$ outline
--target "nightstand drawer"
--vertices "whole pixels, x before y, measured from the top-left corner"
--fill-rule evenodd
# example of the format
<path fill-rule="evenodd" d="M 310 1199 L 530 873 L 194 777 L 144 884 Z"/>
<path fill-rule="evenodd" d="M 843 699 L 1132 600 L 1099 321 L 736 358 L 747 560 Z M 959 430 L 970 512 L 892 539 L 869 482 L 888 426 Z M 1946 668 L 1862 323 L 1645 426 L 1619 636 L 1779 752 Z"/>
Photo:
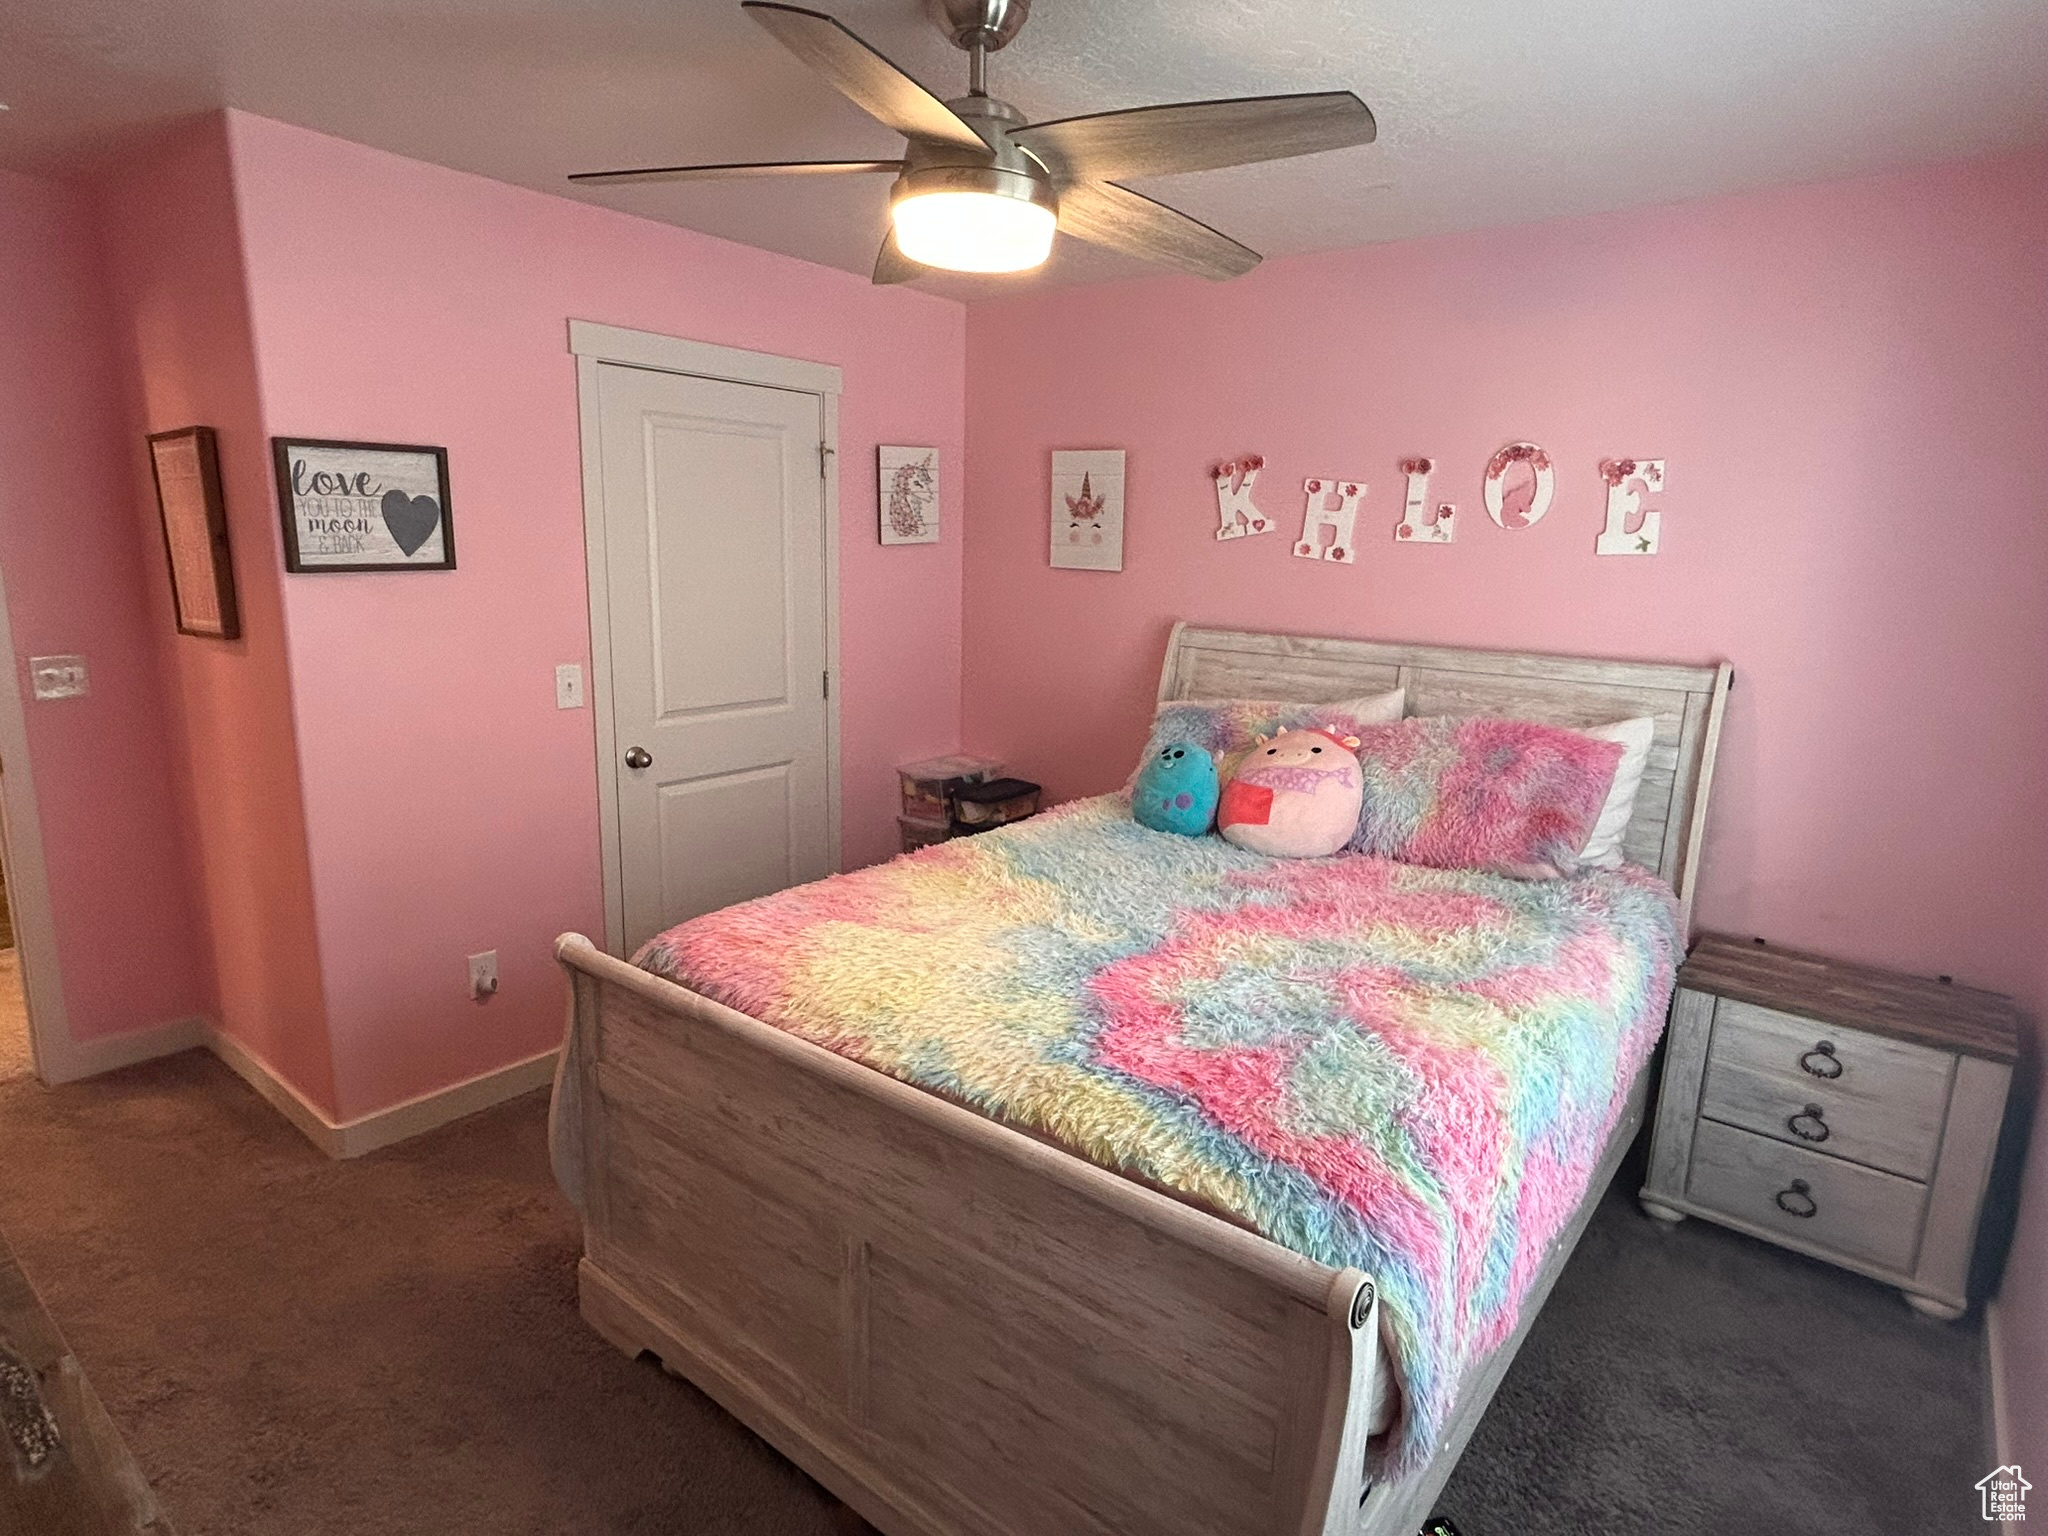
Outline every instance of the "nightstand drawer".
<path fill-rule="evenodd" d="M 1730 999 L 1716 1000 L 1701 1113 L 1795 1144 L 1806 1140 L 1829 1153 L 1914 1178 L 1926 1179 L 1936 1162 L 1956 1058 L 1947 1053 Z M 1809 1104 L 1821 1109 L 1818 1126 L 1804 1113 Z M 1800 1116 L 1804 1138 L 1788 1124 Z"/>
<path fill-rule="evenodd" d="M 1700 1120 L 1694 1136 L 1685 1196 L 1693 1203 L 1829 1253 L 1901 1273 L 1910 1273 L 1917 1253 L 1927 1190 L 1924 1185 L 1792 1146 L 1709 1120 Z"/>
<path fill-rule="evenodd" d="M 1948 1089 L 1945 1071 L 1938 1099 L 1921 1092 L 1902 1096 L 1897 1102 L 1880 1102 L 1815 1079 L 1796 1080 L 1780 1072 L 1757 1068 L 1738 1051 L 1722 1055 L 1710 1054 L 1699 1106 L 1699 1115 L 1782 1141 L 1923 1182 L 1929 1179 L 1937 1163 Z"/>

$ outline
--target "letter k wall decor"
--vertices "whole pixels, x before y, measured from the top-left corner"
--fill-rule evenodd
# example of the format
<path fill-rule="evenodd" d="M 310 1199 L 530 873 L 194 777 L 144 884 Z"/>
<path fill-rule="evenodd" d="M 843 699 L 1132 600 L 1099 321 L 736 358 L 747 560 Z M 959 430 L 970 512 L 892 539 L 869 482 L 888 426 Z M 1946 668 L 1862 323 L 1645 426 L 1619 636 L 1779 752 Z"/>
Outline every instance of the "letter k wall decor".
<path fill-rule="evenodd" d="M 285 544 L 286 569 L 291 572 L 356 572 L 398 570 L 449 570 L 455 567 L 446 449 L 437 447 L 273 438 L 274 458 Z"/>

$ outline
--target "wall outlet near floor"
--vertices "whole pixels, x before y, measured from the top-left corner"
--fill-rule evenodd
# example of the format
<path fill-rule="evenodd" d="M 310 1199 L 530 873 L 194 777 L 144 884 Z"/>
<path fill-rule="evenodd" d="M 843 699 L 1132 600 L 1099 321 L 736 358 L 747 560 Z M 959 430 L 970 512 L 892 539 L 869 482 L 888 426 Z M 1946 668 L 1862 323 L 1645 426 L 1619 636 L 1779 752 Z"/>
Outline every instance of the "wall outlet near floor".
<path fill-rule="evenodd" d="M 467 956 L 470 994 L 473 999 L 481 1001 L 495 994 L 499 985 L 497 952 L 493 949 Z"/>
<path fill-rule="evenodd" d="M 557 708 L 563 710 L 581 708 L 584 703 L 584 679 L 580 664 L 559 664 L 555 670 L 556 700 Z"/>
<path fill-rule="evenodd" d="M 56 655 L 29 658 L 33 697 L 38 700 L 50 700 L 86 696 L 89 692 L 89 679 L 85 659 L 78 655 Z"/>

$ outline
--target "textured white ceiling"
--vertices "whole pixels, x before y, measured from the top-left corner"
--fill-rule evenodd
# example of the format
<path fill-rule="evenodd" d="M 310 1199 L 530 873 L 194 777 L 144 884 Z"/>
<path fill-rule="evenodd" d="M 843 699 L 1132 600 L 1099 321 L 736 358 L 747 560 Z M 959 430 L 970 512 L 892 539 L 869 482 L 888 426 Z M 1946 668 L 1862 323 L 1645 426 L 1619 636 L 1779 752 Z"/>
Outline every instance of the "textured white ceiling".
<path fill-rule="evenodd" d="M 1271 255 L 1687 198 L 1773 183 L 1823 179 L 2048 140 L 2048 0 L 1243 0 L 1039 0 L 1021 39 L 991 61 L 991 88 L 1035 120 L 1182 99 L 1349 87 L 1369 101 L 1381 124 L 1378 144 L 1290 162 L 1155 180 L 1142 187 Z M 566 172 L 654 163 L 896 154 L 902 142 L 837 96 L 726 0 L 3 0 L 0 40 L 0 166 L 61 171 L 167 119 L 226 104 L 416 157 L 865 272 L 883 231 L 886 177 L 570 190 Z M 965 61 L 926 20 L 919 0 L 816 0 L 945 97 L 965 90 Z M 1137 273 L 1143 266 L 1065 242 L 1046 274 L 953 286 L 961 294 Z"/>

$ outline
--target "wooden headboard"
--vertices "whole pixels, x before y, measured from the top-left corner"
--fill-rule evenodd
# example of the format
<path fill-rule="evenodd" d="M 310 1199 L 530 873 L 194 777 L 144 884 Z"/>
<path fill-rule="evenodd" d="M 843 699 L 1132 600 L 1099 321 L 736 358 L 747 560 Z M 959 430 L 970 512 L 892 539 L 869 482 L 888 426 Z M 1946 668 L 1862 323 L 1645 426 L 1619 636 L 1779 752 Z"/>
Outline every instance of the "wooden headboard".
<path fill-rule="evenodd" d="M 1408 715 L 1497 715 L 1576 727 L 1651 715 L 1658 721 L 1652 749 L 1624 842 L 1625 859 L 1660 874 L 1677 893 L 1688 932 L 1717 743 L 1733 671 L 1726 663 L 1704 666 L 1605 660 L 1197 628 L 1181 623 L 1173 630 L 1161 675 L 1159 701 L 1237 698 L 1329 702 L 1396 687 L 1406 688 Z"/>

